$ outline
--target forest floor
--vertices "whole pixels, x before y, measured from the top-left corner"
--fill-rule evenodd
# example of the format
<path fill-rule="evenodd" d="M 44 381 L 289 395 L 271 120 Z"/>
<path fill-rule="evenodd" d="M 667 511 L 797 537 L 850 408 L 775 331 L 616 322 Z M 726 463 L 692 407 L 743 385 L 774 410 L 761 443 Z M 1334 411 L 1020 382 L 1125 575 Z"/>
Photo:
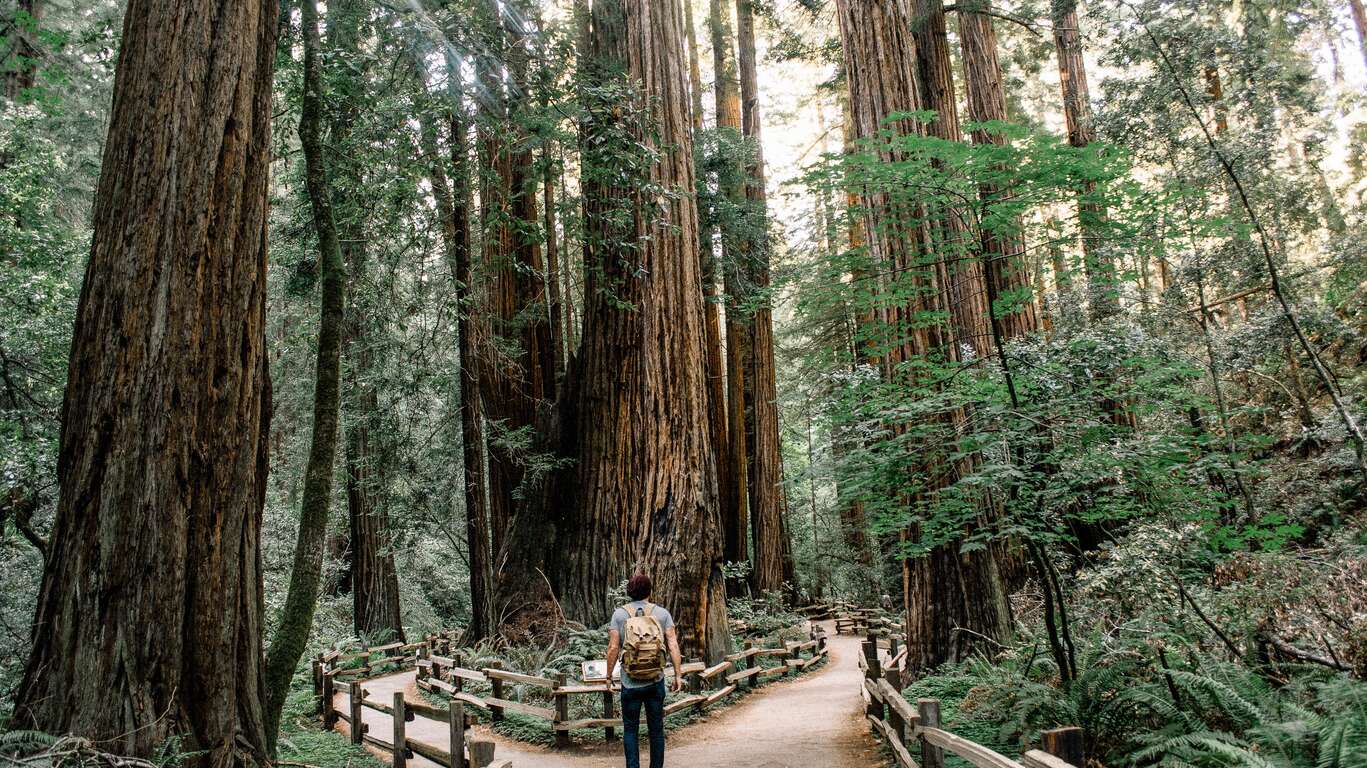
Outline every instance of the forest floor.
<path fill-rule="evenodd" d="M 871 768 L 884 765 L 864 718 L 858 657 L 860 637 L 834 634 L 833 627 L 828 627 L 829 661 L 817 671 L 764 686 L 735 705 L 718 711 L 670 733 L 666 752 L 670 766 L 708 766 L 712 768 Z M 556 750 L 506 739 L 484 726 L 476 726 L 473 731 L 496 742 L 496 758 L 513 760 L 514 768 L 609 768 L 623 764 L 621 741 Z M 365 683 L 368 698 L 389 704 L 395 691 L 403 690 L 407 699 L 420 701 L 412 671 L 370 680 Z M 419 717 L 405 726 L 408 735 L 436 745 L 447 742 L 447 724 Z M 371 734 L 390 741 L 391 717 L 367 707 L 362 714 Z M 408 761 L 410 768 L 436 768 L 436 764 L 418 756 Z M 641 745 L 643 765 L 648 751 L 643 723 Z M 334 706 L 345 708 L 345 696 L 339 694 Z M 338 730 L 346 731 L 347 723 L 339 721 Z M 389 754 L 376 751 L 386 761 Z"/>

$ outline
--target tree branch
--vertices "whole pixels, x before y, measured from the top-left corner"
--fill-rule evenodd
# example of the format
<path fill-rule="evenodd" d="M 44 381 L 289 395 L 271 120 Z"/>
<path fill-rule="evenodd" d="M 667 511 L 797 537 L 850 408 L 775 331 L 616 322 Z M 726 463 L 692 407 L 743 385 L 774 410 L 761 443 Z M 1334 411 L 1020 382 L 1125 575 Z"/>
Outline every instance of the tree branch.
<path fill-rule="evenodd" d="M 988 3 L 980 0 L 970 0 L 970 2 L 959 4 L 949 4 L 944 6 L 943 11 L 947 13 L 953 12 L 974 13 L 1007 21 L 1018 25 L 1037 37 L 1043 37 L 1043 33 L 1039 30 L 1040 25 L 1028 19 L 992 9 Z"/>

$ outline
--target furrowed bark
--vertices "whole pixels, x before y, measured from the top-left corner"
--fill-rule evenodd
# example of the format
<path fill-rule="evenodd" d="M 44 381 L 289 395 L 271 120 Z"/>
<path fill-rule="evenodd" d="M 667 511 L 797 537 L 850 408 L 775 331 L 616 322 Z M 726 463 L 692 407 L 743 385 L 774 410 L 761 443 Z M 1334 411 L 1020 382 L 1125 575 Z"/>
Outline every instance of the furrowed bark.
<path fill-rule="evenodd" d="M 981 231 L 981 247 L 985 278 L 992 281 L 995 292 L 1005 300 L 990 309 L 999 320 L 1001 331 L 1007 341 L 1038 330 L 1039 317 L 1035 301 L 1030 296 L 1031 286 L 1029 270 L 1025 258 L 1025 244 L 1019 222 L 1015 222 L 1010 230 L 1002 232 Z M 1003 122 L 1008 119 L 998 52 L 997 36 L 987 0 L 983 0 L 982 13 L 962 8 L 957 16 L 969 120 L 974 123 Z M 979 128 L 972 132 L 972 142 L 982 145 L 1005 145 L 1008 141 L 1002 133 Z M 985 206 L 1011 192 L 992 183 L 979 184 L 979 197 Z"/>
<path fill-rule="evenodd" d="M 751 456 L 748 486 L 753 535 L 754 568 L 752 582 L 757 593 L 778 592 L 787 584 L 795 587 L 795 576 L 785 521 L 787 505 L 785 496 L 777 395 L 772 310 L 768 294 L 771 283 L 764 165 L 762 147 L 753 5 L 752 0 L 738 0 L 737 13 L 738 62 L 740 70 L 743 135 L 752 143 L 750 160 L 746 172 L 746 195 L 761 228 L 745 246 L 743 260 L 751 290 L 755 293 L 755 305 L 747 324 L 749 354 L 745 368 L 745 382 L 751 393 L 748 409 Z"/>
<path fill-rule="evenodd" d="M 264 630 L 260 535 L 265 492 L 270 406 L 265 327 L 271 93 L 278 12 L 275 3 L 131 0 L 125 16 L 101 174 L 94 201 L 92 246 L 76 313 L 58 459 L 59 499 L 34 621 L 33 642 L 10 726 L 86 737 L 119 754 L 151 758 L 168 739 L 178 736 L 192 766 L 264 765 L 268 756 L 261 640 Z"/>
<path fill-rule="evenodd" d="M 916 389 L 938 386 L 924 374 L 906 371 L 904 363 L 938 354 L 952 363 L 958 360 L 954 329 L 918 320 L 927 312 L 950 313 L 950 290 L 942 260 L 926 249 L 931 237 L 918 223 L 925 214 L 915 202 L 893 198 L 888 192 L 871 187 L 858 190 L 865 213 L 864 230 L 874 274 L 891 274 L 887 281 L 910 281 L 913 299 L 885 301 L 876 320 L 889 336 L 883 367 L 890 381 Z M 1010 623 L 995 559 L 987 552 L 961 553 L 955 541 L 935 546 L 927 555 L 903 562 L 903 584 L 907 612 L 908 662 L 920 670 L 962 655 L 965 641 L 955 629 L 964 628 L 996 640 L 1009 633 Z M 870 139 L 886 127 L 907 134 L 921 134 L 925 128 L 913 120 L 884 121 L 892 113 L 916 111 L 923 106 L 917 90 L 917 53 L 911 30 L 915 28 L 904 6 L 896 0 L 839 0 L 837 8 L 855 139 Z M 906 500 L 911 505 L 934 501 L 934 495 L 953 480 L 955 469 L 946 457 L 933 454 L 922 459 L 920 492 Z M 961 410 L 943 416 L 955 428 L 965 418 Z M 914 526 L 902 532 L 903 544 L 921 534 Z M 897 162 L 900 154 L 880 149 L 884 161 Z M 893 430 L 904 430 L 907 425 L 892 425 Z M 898 292 L 882 287 L 892 297 Z"/>
<path fill-rule="evenodd" d="M 608 590 L 635 568 L 652 575 L 657 599 L 676 615 L 684 652 L 715 660 L 726 650 L 727 636 L 715 465 L 706 420 L 707 395 L 703 372 L 704 315 L 699 260 L 691 127 L 682 17 L 677 0 L 601 0 L 593 3 L 589 79 L 597 88 L 618 89 L 621 94 L 590 94 L 583 184 L 588 235 L 584 333 L 577 377 L 578 501 L 558 548 L 567 555 L 557 577 L 567 615 L 597 626 L 612 610 Z M 659 155 L 624 174 L 607 138 L 624 136 L 652 146 Z M 652 188 L 678 192 L 660 197 Z"/>
<path fill-rule="evenodd" d="M 721 272 L 727 309 L 723 327 L 719 333 L 718 347 L 725 341 L 725 395 L 722 399 L 725 403 L 725 449 L 717 448 L 719 485 L 721 497 L 726 562 L 749 562 L 749 457 L 745 389 L 748 334 L 739 319 L 743 288 L 732 244 L 724 236 L 720 238 L 721 259 L 708 273 Z M 709 31 L 713 50 L 714 96 L 717 128 L 742 133 L 742 124 L 739 79 L 734 51 L 734 40 L 730 18 L 733 4 L 727 0 L 709 0 Z M 737 204 L 744 196 L 744 186 L 726 179 L 727 187 L 720 191 Z M 713 252 L 712 237 L 726 233 L 709 233 L 706 241 L 709 255 Z M 715 276 L 707 280 L 715 296 Z M 714 429 L 714 440 L 721 435 Z"/>

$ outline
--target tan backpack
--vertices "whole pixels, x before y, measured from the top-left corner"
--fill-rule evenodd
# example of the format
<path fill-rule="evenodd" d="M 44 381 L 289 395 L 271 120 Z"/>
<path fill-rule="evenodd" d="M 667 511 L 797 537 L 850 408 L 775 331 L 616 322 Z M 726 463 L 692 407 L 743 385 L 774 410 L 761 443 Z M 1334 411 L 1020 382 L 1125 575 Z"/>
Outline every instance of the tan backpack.
<path fill-rule="evenodd" d="M 661 678 L 664 670 L 665 639 L 662 627 L 653 614 L 654 606 L 648 602 L 633 615 L 630 606 L 622 606 L 628 616 L 623 632 L 623 672 L 637 682 L 652 682 Z"/>

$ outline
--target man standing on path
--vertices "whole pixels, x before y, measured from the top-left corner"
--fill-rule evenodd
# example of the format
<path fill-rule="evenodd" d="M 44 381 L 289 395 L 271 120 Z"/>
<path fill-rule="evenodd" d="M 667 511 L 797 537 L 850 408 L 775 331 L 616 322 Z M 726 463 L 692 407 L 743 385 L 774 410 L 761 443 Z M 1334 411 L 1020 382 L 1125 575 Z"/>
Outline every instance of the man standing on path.
<path fill-rule="evenodd" d="M 645 707 L 650 745 L 650 768 L 664 768 L 664 701 L 665 697 L 664 656 L 666 646 L 674 667 L 673 692 L 682 690 L 682 660 L 673 619 L 667 610 L 648 601 L 652 588 L 649 576 L 637 573 L 628 582 L 626 590 L 632 601 L 616 610 L 611 619 L 607 657 L 609 680 L 613 676 L 620 655 L 622 661 L 621 676 L 621 707 L 626 768 L 640 768 L 638 737 L 641 709 Z"/>

